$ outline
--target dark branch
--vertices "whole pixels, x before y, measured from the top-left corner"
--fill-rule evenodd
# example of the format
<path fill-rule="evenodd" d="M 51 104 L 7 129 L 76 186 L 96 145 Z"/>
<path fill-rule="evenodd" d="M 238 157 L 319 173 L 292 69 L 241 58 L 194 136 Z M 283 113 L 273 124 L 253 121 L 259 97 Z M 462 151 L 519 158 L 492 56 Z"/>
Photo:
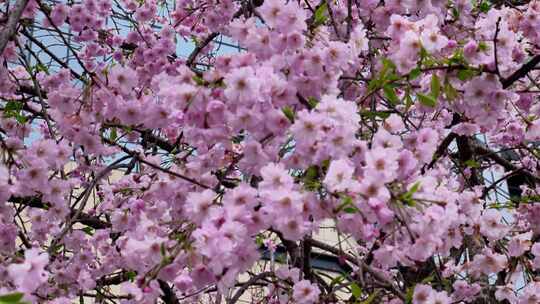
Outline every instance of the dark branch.
<path fill-rule="evenodd" d="M 509 87 L 518 80 L 525 76 L 532 70 L 536 67 L 536 65 L 540 63 L 540 54 L 535 56 L 529 61 L 511 75 L 501 81 L 502 84 L 505 89 Z"/>
<path fill-rule="evenodd" d="M 8 20 L 6 25 L 0 33 L 0 55 L 2 54 L 12 36 L 15 34 L 17 26 L 24 10 L 28 4 L 29 0 L 18 0 L 11 11 L 9 11 L 9 15 Z"/>

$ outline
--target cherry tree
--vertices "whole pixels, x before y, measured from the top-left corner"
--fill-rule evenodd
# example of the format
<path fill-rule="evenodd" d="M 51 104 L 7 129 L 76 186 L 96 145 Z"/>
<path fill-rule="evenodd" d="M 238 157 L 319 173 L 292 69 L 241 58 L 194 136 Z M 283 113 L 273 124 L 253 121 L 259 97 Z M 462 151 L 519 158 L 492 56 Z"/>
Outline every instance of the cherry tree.
<path fill-rule="evenodd" d="M 312 303 L 402 303 L 423 304 L 478 303 L 540 303 L 540 187 L 540 2 L 515 0 L 240 0 L 69 0 L 1 0 L 0 11 L 0 303 Z M 323 254 L 338 267 L 331 272 L 316 266 L 316 257 Z M 328 226 L 334 231 L 335 242 L 318 237 Z M 234 52 L 225 52 L 224 47 L 238 45 Z"/>

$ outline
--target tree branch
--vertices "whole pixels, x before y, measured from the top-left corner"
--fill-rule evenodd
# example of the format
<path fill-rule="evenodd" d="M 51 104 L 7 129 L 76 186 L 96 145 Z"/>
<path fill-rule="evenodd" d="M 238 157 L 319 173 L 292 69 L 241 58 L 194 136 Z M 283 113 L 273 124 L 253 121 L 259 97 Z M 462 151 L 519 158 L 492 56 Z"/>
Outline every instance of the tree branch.
<path fill-rule="evenodd" d="M 233 304 L 237 302 L 245 291 L 252 285 L 258 281 L 269 276 L 273 275 L 273 273 L 271 272 L 263 272 L 259 274 L 254 276 L 244 283 L 234 295 L 228 303 L 229 304 Z"/>
<path fill-rule="evenodd" d="M 111 228 L 111 223 L 100 220 L 99 217 L 87 214 L 88 213 L 82 213 L 74 220 L 77 222 L 97 230 L 102 229 Z M 44 209 L 48 209 L 50 207 L 39 198 L 37 197 L 25 197 L 11 196 L 8 201 L 17 204 L 23 205 L 34 208 Z"/>
<path fill-rule="evenodd" d="M 17 26 L 24 10 L 28 4 L 29 0 L 18 0 L 11 11 L 10 9 L 8 20 L 6 25 L 0 34 L 0 55 L 2 54 L 12 36 L 15 34 Z"/>
<path fill-rule="evenodd" d="M 525 76 L 529 72 L 535 68 L 538 63 L 540 63 L 540 54 L 535 56 L 530 60 L 530 61 L 525 64 L 508 77 L 502 80 L 501 82 L 504 89 L 508 88 L 509 87 L 515 82 Z"/>
<path fill-rule="evenodd" d="M 319 241 L 312 239 L 307 240 L 312 246 L 332 253 L 345 258 L 348 261 L 352 263 L 361 267 L 371 275 L 377 280 L 382 283 L 393 293 L 401 299 L 405 301 L 405 295 L 403 292 L 393 285 L 393 283 L 386 278 L 377 271 L 367 264 L 360 261 L 353 256 L 344 252 L 339 249 Z"/>

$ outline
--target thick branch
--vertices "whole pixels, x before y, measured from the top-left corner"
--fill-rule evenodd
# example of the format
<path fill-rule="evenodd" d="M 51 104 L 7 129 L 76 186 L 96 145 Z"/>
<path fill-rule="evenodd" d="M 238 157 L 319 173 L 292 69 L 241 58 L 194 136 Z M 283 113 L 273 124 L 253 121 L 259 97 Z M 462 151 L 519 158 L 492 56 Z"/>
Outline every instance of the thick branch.
<path fill-rule="evenodd" d="M 205 47 L 216 38 L 219 34 L 218 32 L 214 32 L 208 35 L 203 41 L 197 44 L 195 48 L 190 55 L 187 60 L 186 63 L 187 66 L 193 69 L 195 68 L 195 60 L 196 58 Z"/>
<path fill-rule="evenodd" d="M 77 222 L 97 230 L 102 229 L 110 228 L 111 224 L 102 220 L 98 218 L 100 217 L 90 215 L 86 213 L 82 213 L 74 220 Z M 49 206 L 37 197 L 23 197 L 13 196 L 7 201 L 14 203 L 34 208 L 45 209 L 49 208 Z"/>
<path fill-rule="evenodd" d="M 472 145 L 481 158 L 482 157 L 488 158 L 496 163 L 502 166 L 507 171 L 520 171 L 521 173 L 537 183 L 540 183 L 540 178 L 529 171 L 524 169 L 525 168 L 520 168 L 516 166 L 496 153 L 496 152 L 492 151 L 487 148 L 477 144 Z"/>
<path fill-rule="evenodd" d="M 23 12 L 29 1 L 30 0 L 18 0 L 15 4 L 13 8 L 10 10 L 8 20 L 6 25 L 0 34 L 0 56 L 6 48 L 8 42 L 15 33 L 18 24 Z"/>
<path fill-rule="evenodd" d="M 532 70 L 536 67 L 536 65 L 540 63 L 540 54 L 535 56 L 529 61 L 511 75 L 501 81 L 502 84 L 505 89 L 512 85 L 515 82 L 525 76 Z"/>
<path fill-rule="evenodd" d="M 165 304 L 175 304 L 179 303 L 179 301 L 171 287 L 166 282 L 162 280 L 158 280 L 158 282 L 163 293 L 161 297 Z"/>

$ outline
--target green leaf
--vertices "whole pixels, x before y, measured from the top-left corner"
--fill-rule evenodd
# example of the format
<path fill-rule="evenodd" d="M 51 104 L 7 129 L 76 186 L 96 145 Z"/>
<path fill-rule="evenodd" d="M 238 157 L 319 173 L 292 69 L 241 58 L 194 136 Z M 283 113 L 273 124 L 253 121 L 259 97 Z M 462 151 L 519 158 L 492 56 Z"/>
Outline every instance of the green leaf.
<path fill-rule="evenodd" d="M 410 94 L 410 92 L 407 92 L 405 96 L 405 100 L 406 110 L 407 111 L 411 108 L 414 103 Z"/>
<path fill-rule="evenodd" d="M 311 181 L 317 179 L 319 174 L 318 173 L 319 171 L 317 166 L 313 165 L 306 170 L 304 176 L 304 180 Z"/>
<path fill-rule="evenodd" d="M 294 123 L 295 118 L 295 114 L 291 107 L 287 106 L 286 106 L 282 108 L 282 111 L 287 118 L 291 123 Z"/>
<path fill-rule="evenodd" d="M 370 80 L 368 84 L 368 91 L 374 91 L 382 85 L 382 81 L 378 78 L 374 78 Z"/>
<path fill-rule="evenodd" d="M 391 113 L 390 112 L 378 111 L 364 111 L 360 112 L 360 115 L 367 118 L 372 118 L 379 117 L 383 119 L 385 119 L 389 117 Z"/>
<path fill-rule="evenodd" d="M 421 184 L 420 182 L 416 182 L 416 183 L 412 185 L 410 189 L 399 197 L 402 202 L 409 206 L 415 206 L 416 204 L 415 199 L 414 201 L 413 196 L 419 189 Z"/>
<path fill-rule="evenodd" d="M 473 70 L 467 69 L 462 69 L 457 72 L 457 78 L 462 81 L 465 81 L 474 77 L 475 73 Z"/>
<path fill-rule="evenodd" d="M 327 4 L 328 3 L 324 2 L 317 8 L 314 14 L 314 26 L 316 27 L 325 23 L 327 19 L 326 12 L 327 14 Z"/>
<path fill-rule="evenodd" d="M 390 85 L 389 86 L 388 84 L 383 86 L 383 90 L 385 97 L 389 100 L 392 105 L 396 105 L 399 104 L 400 100 L 396 93 L 394 88 Z"/>
<path fill-rule="evenodd" d="M 379 292 L 379 290 L 376 291 L 369 296 L 366 300 L 361 302 L 361 304 L 369 304 L 373 303 L 373 302 L 376 298 Z"/>
<path fill-rule="evenodd" d="M 258 245 L 256 246 L 262 247 L 264 244 L 264 236 L 260 234 L 255 237 L 255 243 Z"/>
<path fill-rule="evenodd" d="M 134 271 L 129 271 L 126 273 L 126 277 L 131 281 L 133 281 L 136 277 L 137 273 Z"/>
<path fill-rule="evenodd" d="M 28 120 L 29 119 L 25 116 L 19 113 L 18 113 L 15 115 L 15 119 L 21 124 L 25 124 Z"/>
<path fill-rule="evenodd" d="M 459 19 L 460 15 L 460 14 L 459 10 L 454 7 L 452 7 L 451 11 L 454 18 L 455 19 Z"/>
<path fill-rule="evenodd" d="M 416 68 L 410 71 L 408 76 L 409 80 L 413 80 L 417 78 L 417 77 L 421 75 L 422 72 L 420 68 Z"/>
<path fill-rule="evenodd" d="M 427 51 L 423 46 L 420 50 L 420 58 L 421 62 L 425 63 L 424 61 L 429 58 L 429 53 Z"/>
<path fill-rule="evenodd" d="M 489 2 L 487 1 L 482 1 L 479 5 L 479 7 L 478 7 L 481 12 L 486 13 L 490 10 L 491 6 Z"/>
<path fill-rule="evenodd" d="M 350 285 L 352 295 L 357 299 L 359 299 L 361 297 L 362 293 L 362 289 L 359 285 L 354 282 L 353 281 Z"/>
<path fill-rule="evenodd" d="M 440 95 L 440 92 L 441 86 L 439 78 L 436 74 L 434 74 L 432 75 L 431 84 L 431 96 L 434 97 L 435 101 Z"/>
<path fill-rule="evenodd" d="M 358 212 L 358 210 L 354 205 L 353 198 L 347 195 L 342 195 L 342 203 L 335 211 L 336 213 L 342 211 L 346 212 L 347 213 L 354 213 Z"/>
<path fill-rule="evenodd" d="M 166 257 L 166 255 L 167 251 L 164 243 L 163 242 L 160 246 L 160 252 L 162 257 Z"/>
<path fill-rule="evenodd" d="M 426 95 L 419 93 L 417 93 L 418 100 L 419 100 L 421 104 L 428 107 L 432 107 L 432 108 L 436 106 L 437 102 L 433 96 Z"/>
<path fill-rule="evenodd" d="M 332 286 L 334 286 L 341 283 L 345 278 L 347 276 L 343 275 L 338 275 L 340 276 L 337 276 L 331 281 L 329 285 Z"/>
<path fill-rule="evenodd" d="M 15 292 L 15 293 L 8 294 L 0 296 L 0 303 L 20 303 L 22 299 L 24 296 L 24 294 L 19 292 Z"/>
<path fill-rule="evenodd" d="M 117 130 L 115 127 L 111 129 L 110 136 L 110 140 L 114 142 L 115 140 L 116 142 L 117 136 Z"/>
<path fill-rule="evenodd" d="M 343 209 L 343 212 L 350 214 L 353 214 L 359 212 L 359 209 L 353 206 L 349 206 L 351 207 L 347 207 Z"/>
<path fill-rule="evenodd" d="M 319 177 L 319 170 L 318 166 L 314 165 L 311 165 L 304 173 L 303 179 L 304 183 L 304 187 L 308 190 L 315 191 L 321 187 L 321 184 L 318 179 Z"/>
<path fill-rule="evenodd" d="M 205 82 L 203 78 L 197 75 L 195 75 L 194 77 L 193 75 L 193 80 L 194 80 L 196 84 L 201 86 L 205 85 Z"/>
<path fill-rule="evenodd" d="M 490 48 L 486 42 L 482 41 L 481 40 L 478 44 L 478 49 L 483 52 L 485 52 L 489 51 Z"/>
<path fill-rule="evenodd" d="M 381 75 L 386 76 L 389 71 L 393 71 L 396 69 L 396 65 L 390 60 L 386 58 L 382 58 L 383 67 Z"/>
<path fill-rule="evenodd" d="M 382 86 L 386 81 L 394 81 L 400 78 L 395 73 L 396 67 L 394 63 L 390 60 L 386 58 L 382 58 L 382 62 L 383 66 L 380 72 L 378 84 L 379 83 L 378 87 Z"/>
<path fill-rule="evenodd" d="M 307 98 L 308 104 L 310 105 L 311 109 L 315 108 L 319 102 L 316 98 L 310 96 L 310 97 Z"/>
<path fill-rule="evenodd" d="M 44 65 L 40 63 L 38 63 L 37 65 L 36 63 L 35 70 L 38 72 L 42 71 L 43 72 L 47 73 L 48 75 L 48 68 Z"/>
<path fill-rule="evenodd" d="M 464 163 L 467 167 L 474 168 L 479 168 L 480 166 L 480 164 L 476 161 L 472 159 L 470 159 L 464 162 Z"/>
<path fill-rule="evenodd" d="M 412 187 L 411 185 L 411 188 L 407 191 L 407 195 L 410 195 L 412 198 L 412 195 L 416 193 L 419 189 L 421 185 L 422 184 L 418 181 L 419 182 L 414 183 Z"/>
<path fill-rule="evenodd" d="M 87 234 L 91 236 L 94 234 L 94 229 L 91 227 L 85 227 L 80 230 L 84 231 Z"/>
<path fill-rule="evenodd" d="M 23 103 L 16 101 L 9 101 L 4 108 L 4 111 L 8 112 L 9 111 L 18 111 L 22 110 L 23 107 Z"/>
<path fill-rule="evenodd" d="M 429 283 L 435 279 L 435 275 L 433 274 L 430 275 L 422 280 L 422 283 L 425 284 Z"/>
<path fill-rule="evenodd" d="M 446 81 L 444 85 L 444 90 L 445 96 L 448 101 L 452 101 L 456 99 L 458 97 L 458 93 L 456 89 L 451 85 L 449 81 Z"/>
<path fill-rule="evenodd" d="M 415 286 L 412 286 L 408 288 L 407 291 L 405 298 L 407 304 L 408 304 L 412 303 L 414 292 Z"/>

